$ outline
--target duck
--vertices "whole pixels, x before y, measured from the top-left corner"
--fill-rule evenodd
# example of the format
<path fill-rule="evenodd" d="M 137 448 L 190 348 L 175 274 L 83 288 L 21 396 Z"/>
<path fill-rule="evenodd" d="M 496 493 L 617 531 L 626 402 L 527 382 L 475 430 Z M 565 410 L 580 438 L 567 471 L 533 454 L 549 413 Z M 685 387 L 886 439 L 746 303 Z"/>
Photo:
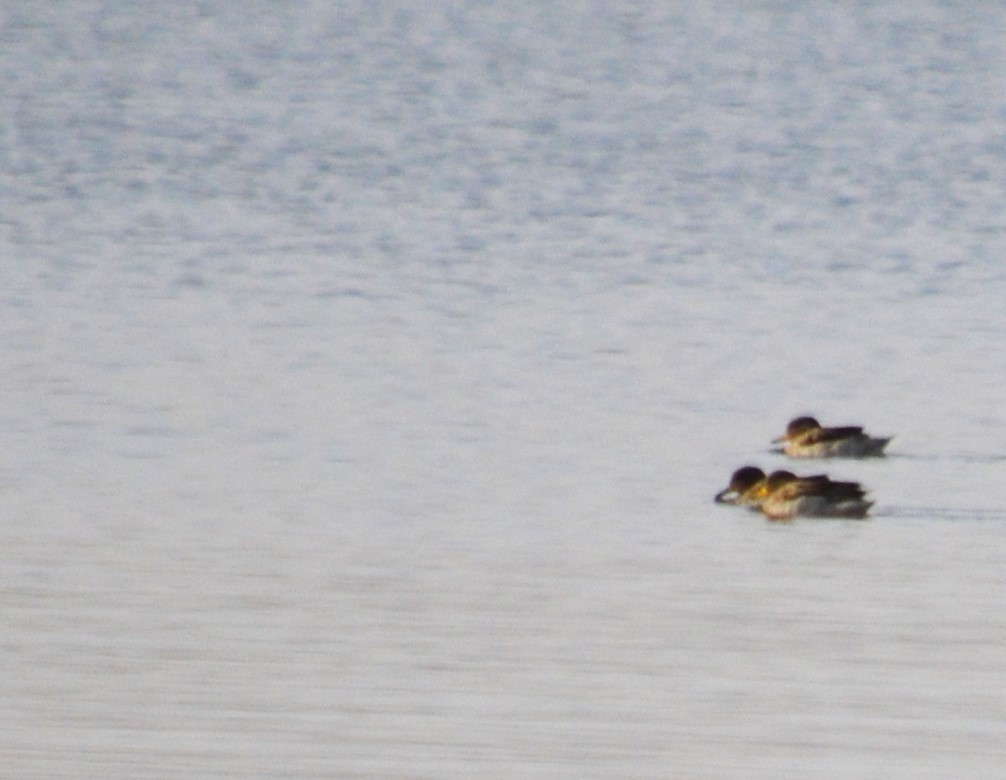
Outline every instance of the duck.
<path fill-rule="evenodd" d="M 807 477 L 800 477 L 786 470 L 778 470 L 767 476 L 760 489 L 763 494 L 758 507 L 764 516 L 770 520 L 790 520 L 797 517 L 864 519 L 874 502 L 866 500 L 866 492 L 858 482 L 832 480 L 825 475 L 815 475 Z"/>
<path fill-rule="evenodd" d="M 716 495 L 714 500 L 719 503 L 747 506 L 754 511 L 759 511 L 769 520 L 788 520 L 798 517 L 823 517 L 863 519 L 874 502 L 865 499 L 866 492 L 858 482 L 835 481 L 823 473 L 801 477 L 787 470 L 778 470 L 766 475 L 762 469 L 754 466 L 744 466 L 734 472 L 727 487 Z"/>
<path fill-rule="evenodd" d="M 885 448 L 893 437 L 874 437 L 866 434 L 861 426 L 823 427 L 814 417 L 802 416 L 790 421 L 783 436 L 775 439 L 773 443 L 782 444 L 781 451 L 790 457 L 799 458 L 854 458 L 883 457 Z"/>

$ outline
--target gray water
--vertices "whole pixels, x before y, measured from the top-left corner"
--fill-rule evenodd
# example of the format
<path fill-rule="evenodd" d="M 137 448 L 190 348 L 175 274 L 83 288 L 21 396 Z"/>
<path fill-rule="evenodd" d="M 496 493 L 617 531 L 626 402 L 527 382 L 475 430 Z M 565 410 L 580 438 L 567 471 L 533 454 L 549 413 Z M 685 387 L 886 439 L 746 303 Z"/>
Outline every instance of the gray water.
<path fill-rule="evenodd" d="M 1006 767 L 1006 412 L 1006 9 L 996 2 L 511 3 L 205 3 L 9 2 L 0 11 L 0 299 L 0 567 L 3 675 L 0 679 L 0 761 L 4 777 L 674 778 L 1001 778 Z M 896 436 L 884 461 L 797 464 L 863 482 L 877 502 L 871 520 L 775 524 L 711 501 L 738 465 L 784 466 L 768 445 L 800 413 Z"/>

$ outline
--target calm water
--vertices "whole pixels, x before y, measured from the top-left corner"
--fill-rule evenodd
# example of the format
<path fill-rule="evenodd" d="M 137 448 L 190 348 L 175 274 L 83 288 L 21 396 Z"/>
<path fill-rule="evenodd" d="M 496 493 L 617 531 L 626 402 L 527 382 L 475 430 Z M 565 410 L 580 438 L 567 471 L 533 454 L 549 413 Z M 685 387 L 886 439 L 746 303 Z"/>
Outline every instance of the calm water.
<path fill-rule="evenodd" d="M 1006 411 L 1006 11 L 997 3 L 451 3 L 9 3 L 0 12 L 0 246 L 1 617 L 0 758 L 9 777 L 680 778 L 1000 778 L 1006 765 Z M 739 464 L 783 465 L 767 448 L 791 416 L 806 413 L 896 437 L 884 462 L 824 464 L 833 475 L 862 480 L 878 503 L 871 521 L 771 524 L 710 500 Z"/>

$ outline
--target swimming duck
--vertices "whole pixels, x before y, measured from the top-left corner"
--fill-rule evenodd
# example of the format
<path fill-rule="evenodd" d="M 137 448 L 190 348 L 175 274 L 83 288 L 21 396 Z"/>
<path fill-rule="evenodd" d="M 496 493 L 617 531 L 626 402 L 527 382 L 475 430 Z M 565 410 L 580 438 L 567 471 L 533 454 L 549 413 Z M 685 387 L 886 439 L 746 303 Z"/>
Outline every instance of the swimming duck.
<path fill-rule="evenodd" d="M 882 457 L 886 446 L 892 437 L 880 438 L 870 437 L 860 426 L 824 427 L 814 418 L 809 416 L 794 418 L 787 426 L 786 434 L 773 441 L 783 445 L 781 451 L 790 457 L 811 458 L 841 457 L 848 458 Z"/>
<path fill-rule="evenodd" d="M 758 507 L 769 520 L 787 520 L 798 517 L 863 519 L 874 502 L 865 499 L 865 492 L 858 482 L 834 481 L 824 475 L 815 475 L 808 477 L 799 477 L 791 472 L 780 469 L 765 478 L 760 489 L 764 495 Z"/>
<path fill-rule="evenodd" d="M 858 482 L 835 481 L 823 474 L 800 477 L 789 471 L 779 470 L 767 475 L 757 467 L 745 466 L 734 472 L 727 487 L 715 496 L 715 502 L 747 506 L 754 511 L 760 511 L 770 520 L 787 520 L 798 516 L 809 517 L 864 518 L 873 502 L 865 500 L 865 492 Z"/>

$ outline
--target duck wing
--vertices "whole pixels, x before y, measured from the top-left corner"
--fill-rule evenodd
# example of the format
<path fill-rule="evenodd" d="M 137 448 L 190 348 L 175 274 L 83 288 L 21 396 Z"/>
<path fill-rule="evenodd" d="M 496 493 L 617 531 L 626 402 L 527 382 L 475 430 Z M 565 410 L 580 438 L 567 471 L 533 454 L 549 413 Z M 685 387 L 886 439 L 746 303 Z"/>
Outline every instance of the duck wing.
<path fill-rule="evenodd" d="M 822 428 L 810 431 L 801 439 L 801 443 L 806 445 L 845 440 L 858 437 L 863 435 L 863 428 L 860 426 L 843 426 L 845 427 Z"/>
<path fill-rule="evenodd" d="M 802 497 L 823 495 L 830 481 L 824 480 L 800 478 L 783 485 L 771 495 L 773 499 L 784 501 L 791 501 Z"/>
<path fill-rule="evenodd" d="M 778 496 L 783 499 L 790 500 L 802 497 L 815 496 L 822 497 L 834 502 L 862 500 L 865 496 L 866 492 L 858 482 L 834 481 L 827 478 L 821 479 L 816 474 L 814 477 L 798 479 L 782 487 L 778 492 Z"/>
<path fill-rule="evenodd" d="M 833 481 L 826 486 L 822 494 L 831 500 L 836 501 L 853 501 L 862 500 L 865 496 L 866 492 L 858 482 Z"/>

